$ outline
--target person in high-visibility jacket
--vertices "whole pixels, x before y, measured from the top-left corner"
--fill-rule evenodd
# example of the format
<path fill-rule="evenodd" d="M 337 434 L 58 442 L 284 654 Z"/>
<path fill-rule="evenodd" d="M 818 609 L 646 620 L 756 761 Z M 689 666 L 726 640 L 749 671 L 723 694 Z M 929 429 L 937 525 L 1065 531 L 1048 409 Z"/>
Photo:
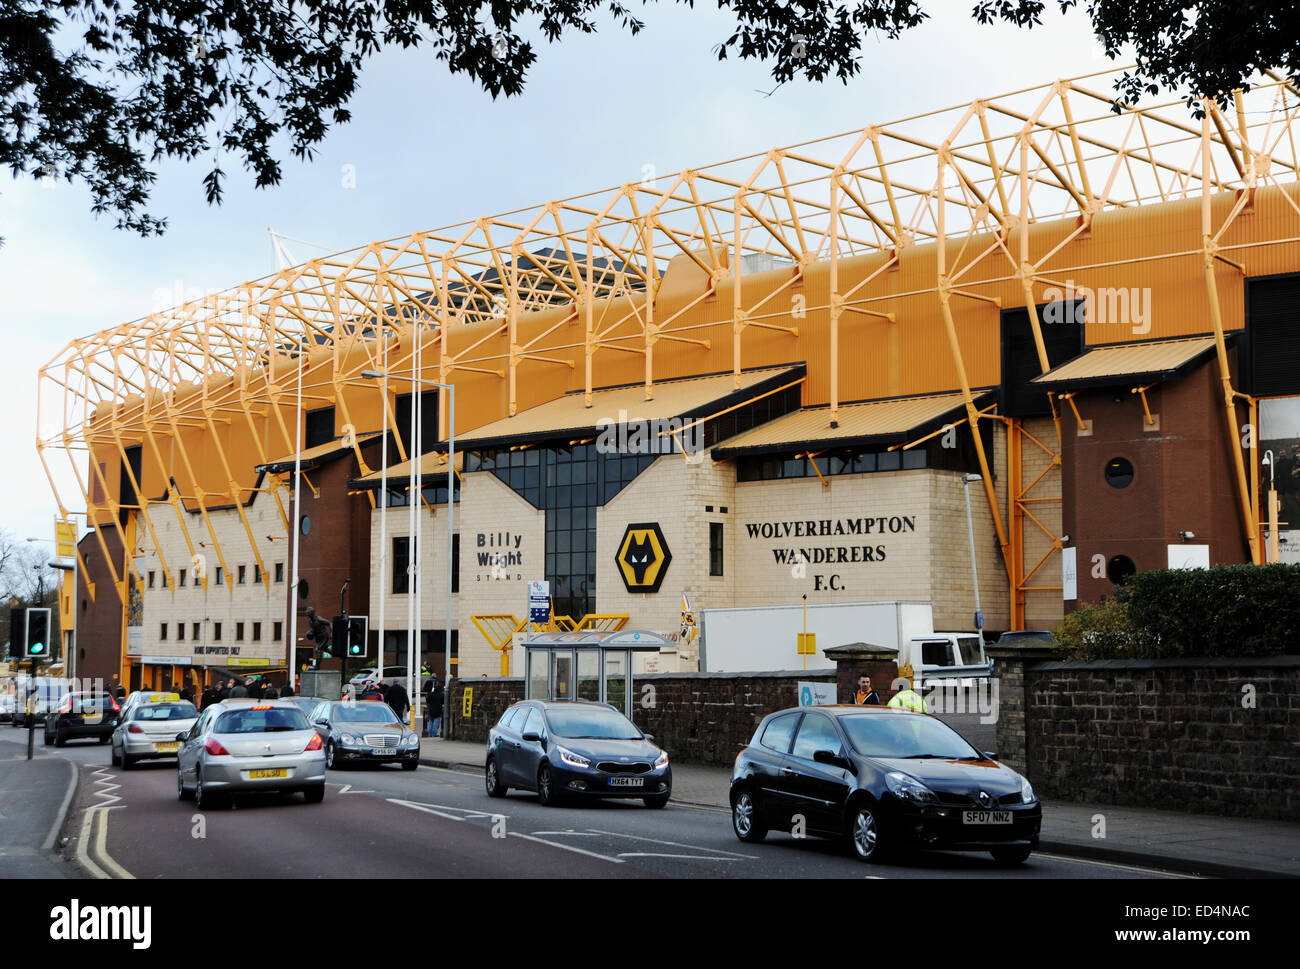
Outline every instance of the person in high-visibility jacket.
<path fill-rule="evenodd" d="M 888 707 L 910 710 L 916 712 L 927 712 L 925 700 L 918 694 L 909 688 L 898 692 L 888 703 Z"/>

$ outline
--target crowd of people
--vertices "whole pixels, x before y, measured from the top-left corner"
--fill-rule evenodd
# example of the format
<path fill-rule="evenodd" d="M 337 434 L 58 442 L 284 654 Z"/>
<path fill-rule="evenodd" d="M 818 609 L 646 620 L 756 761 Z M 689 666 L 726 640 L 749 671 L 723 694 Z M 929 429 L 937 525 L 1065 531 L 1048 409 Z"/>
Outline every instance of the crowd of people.
<path fill-rule="evenodd" d="M 282 688 L 278 688 L 264 679 L 252 676 L 246 680 L 234 677 L 223 680 L 219 680 L 203 690 L 199 703 L 200 710 L 223 700 L 235 698 L 248 698 L 262 700 L 286 698 L 294 695 L 293 687 L 287 685 Z M 193 702 L 193 687 L 188 687 L 180 693 L 182 698 Z"/>

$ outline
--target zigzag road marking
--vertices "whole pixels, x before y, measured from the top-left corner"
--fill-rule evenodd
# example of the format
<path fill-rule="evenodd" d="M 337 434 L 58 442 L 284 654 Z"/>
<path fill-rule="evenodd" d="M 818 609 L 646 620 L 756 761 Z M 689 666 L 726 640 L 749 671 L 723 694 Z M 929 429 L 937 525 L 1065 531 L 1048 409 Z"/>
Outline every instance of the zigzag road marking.
<path fill-rule="evenodd" d="M 102 767 L 92 772 L 97 790 L 90 792 L 101 802 L 87 808 L 83 816 L 76 852 L 79 863 L 97 879 L 134 879 L 133 875 L 114 860 L 107 851 L 107 836 L 110 811 L 125 808 L 125 804 L 115 803 L 122 800 L 114 791 L 120 790 L 120 785 L 115 782 L 117 775 L 110 772 L 108 768 Z M 91 858 L 92 842 L 94 854 L 98 860 L 99 864 Z"/>

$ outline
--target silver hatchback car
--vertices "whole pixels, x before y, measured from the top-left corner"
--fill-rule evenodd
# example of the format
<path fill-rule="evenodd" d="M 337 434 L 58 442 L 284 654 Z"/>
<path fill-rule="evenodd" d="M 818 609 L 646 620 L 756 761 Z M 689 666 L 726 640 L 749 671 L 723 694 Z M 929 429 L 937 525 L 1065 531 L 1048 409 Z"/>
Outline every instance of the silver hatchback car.
<path fill-rule="evenodd" d="M 178 797 L 184 801 L 193 797 L 201 809 L 227 805 L 232 794 L 267 791 L 303 792 L 308 803 L 321 803 L 325 793 L 325 757 L 321 738 L 296 704 L 289 700 L 263 701 L 239 698 L 208 706 L 189 732 L 175 735 L 181 745 L 178 755 Z"/>
<path fill-rule="evenodd" d="M 111 737 L 111 763 L 129 771 L 139 760 L 151 758 L 171 758 L 176 756 L 181 744 L 176 738 L 179 733 L 188 733 L 198 719 L 198 712 L 192 703 L 182 700 L 168 702 L 138 703 L 121 718 Z"/>

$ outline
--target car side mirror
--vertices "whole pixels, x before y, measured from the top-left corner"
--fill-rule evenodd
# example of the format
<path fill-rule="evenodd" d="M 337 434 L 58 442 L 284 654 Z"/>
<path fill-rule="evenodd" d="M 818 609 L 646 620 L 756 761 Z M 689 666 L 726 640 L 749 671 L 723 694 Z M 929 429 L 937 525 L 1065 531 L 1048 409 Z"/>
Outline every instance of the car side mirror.
<path fill-rule="evenodd" d="M 826 764 L 847 769 L 848 760 L 837 753 L 827 749 L 822 749 L 814 752 L 813 759 L 816 763 Z"/>
<path fill-rule="evenodd" d="M 529 742 L 541 742 L 542 738 L 538 733 L 530 731 L 523 734 L 522 739 Z"/>
<path fill-rule="evenodd" d="M 996 756 L 996 752 L 990 751 L 981 751 L 984 757 L 989 760 L 994 760 Z"/>
<path fill-rule="evenodd" d="M 643 737 L 646 741 L 653 741 L 655 736 L 644 732 Z"/>
<path fill-rule="evenodd" d="M 176 734 L 175 740 L 179 742 L 183 742 L 187 739 L 187 734 L 183 732 Z"/>
<path fill-rule="evenodd" d="M 316 726 L 328 727 L 329 725 L 328 720 L 321 719 L 315 721 Z"/>

